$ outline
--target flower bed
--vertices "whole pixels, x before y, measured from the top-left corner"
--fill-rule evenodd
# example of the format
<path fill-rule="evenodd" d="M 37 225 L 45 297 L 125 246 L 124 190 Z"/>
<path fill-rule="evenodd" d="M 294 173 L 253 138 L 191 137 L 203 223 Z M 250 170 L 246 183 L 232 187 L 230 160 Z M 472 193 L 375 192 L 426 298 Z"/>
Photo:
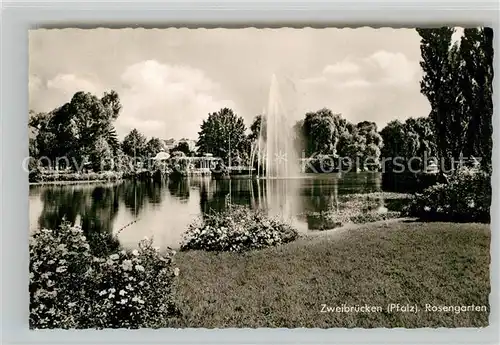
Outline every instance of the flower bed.
<path fill-rule="evenodd" d="M 164 326 L 167 319 L 176 312 L 172 302 L 175 277 L 179 274 L 178 269 L 173 267 L 173 251 L 161 252 L 152 247 L 152 241 L 146 239 L 140 242 L 138 249 L 131 251 L 122 250 L 105 257 L 99 257 L 92 254 L 86 237 L 80 227 L 72 227 L 66 224 L 55 230 L 42 229 L 35 231 L 30 240 L 30 328 L 137 328 L 142 327 L 155 328 Z"/>
<path fill-rule="evenodd" d="M 236 206 L 230 206 L 228 210 L 218 214 L 216 213 L 207 215 L 204 219 L 200 219 L 189 226 L 181 245 L 181 250 L 231 251 L 239 252 L 248 250 L 266 248 L 264 247 L 275 246 L 293 241 L 298 237 L 298 232 L 289 225 L 277 218 L 267 216 L 263 211 L 257 210 L 252 210 L 246 207 Z"/>
<path fill-rule="evenodd" d="M 460 169 L 455 175 L 451 177 L 449 184 L 439 184 L 426 189 L 421 193 L 417 193 L 408 206 L 405 208 L 404 213 L 409 216 L 418 217 L 423 220 L 455 221 L 462 222 L 490 222 L 490 216 L 491 196 L 492 192 L 490 175 L 484 172 L 478 172 L 468 169 Z"/>

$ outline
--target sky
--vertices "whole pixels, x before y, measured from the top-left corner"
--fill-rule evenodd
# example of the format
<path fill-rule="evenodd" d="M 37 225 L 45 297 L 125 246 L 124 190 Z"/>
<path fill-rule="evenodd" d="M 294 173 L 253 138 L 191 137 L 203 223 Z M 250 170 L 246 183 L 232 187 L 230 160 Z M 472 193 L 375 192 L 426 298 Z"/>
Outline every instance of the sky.
<path fill-rule="evenodd" d="M 105 91 L 114 90 L 118 93 L 123 107 L 115 126 L 121 139 L 135 127 L 148 137 L 196 139 L 202 120 L 223 107 L 230 107 L 250 125 L 253 118 L 262 113 L 267 104 L 272 76 L 275 75 L 287 117 L 292 125 L 307 112 L 327 107 L 352 122 L 374 121 L 380 129 L 388 122 L 394 119 L 404 120 L 409 117 L 428 116 L 430 109 L 428 101 L 420 92 L 419 82 L 421 78 L 419 36 L 414 29 L 374 29 L 370 28 L 348 29 L 295 29 L 291 28 L 271 29 L 170 29 L 43 29 L 30 31 L 30 56 L 29 95 L 30 109 L 38 112 L 51 110 L 69 101 L 76 91 L 85 91 L 101 96 Z"/>

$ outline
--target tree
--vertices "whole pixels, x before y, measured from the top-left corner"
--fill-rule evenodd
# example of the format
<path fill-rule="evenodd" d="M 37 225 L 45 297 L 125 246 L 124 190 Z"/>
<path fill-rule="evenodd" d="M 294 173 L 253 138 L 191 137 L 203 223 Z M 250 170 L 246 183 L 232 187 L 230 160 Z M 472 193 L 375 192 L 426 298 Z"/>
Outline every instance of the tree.
<path fill-rule="evenodd" d="M 396 158 L 407 161 L 414 157 L 418 157 L 422 159 L 427 158 L 435 157 L 436 153 L 436 136 L 433 125 L 432 119 L 428 117 L 421 117 L 417 118 L 408 118 L 403 124 L 398 120 L 390 121 L 380 132 L 383 142 L 383 146 L 381 150 L 382 157 L 392 159 L 386 162 L 386 167 L 389 171 L 393 168 L 392 161 Z M 416 169 L 423 168 L 420 166 L 415 166 L 419 160 L 413 162 L 412 168 Z"/>
<path fill-rule="evenodd" d="M 350 158 L 351 164 L 356 167 L 360 167 L 363 163 L 363 158 L 364 158 L 367 145 L 366 142 L 366 137 L 359 133 L 357 126 L 350 135 L 343 137 L 347 138 L 347 142 L 345 155 L 343 155 L 343 158 Z"/>
<path fill-rule="evenodd" d="M 481 156 L 483 168 L 489 169 L 491 165 L 492 137 L 492 107 L 493 49 L 492 44 L 493 34 L 491 28 L 471 29 L 465 29 L 459 44 L 452 44 L 451 37 L 454 31 L 451 27 L 437 29 L 416 29 L 421 37 L 421 47 L 422 59 L 421 64 L 424 74 L 421 84 L 421 91 L 428 99 L 432 109 L 430 114 L 435 130 L 438 155 L 443 158 L 457 158 L 462 155 L 467 156 Z"/>
<path fill-rule="evenodd" d="M 305 150 L 306 134 L 305 135 L 304 124 L 304 119 L 301 119 L 295 123 L 292 129 L 292 132 L 294 136 L 293 140 L 294 146 L 295 149 L 298 157 L 302 157 L 302 155 Z"/>
<path fill-rule="evenodd" d="M 112 150 L 110 146 L 104 137 L 101 137 L 95 142 L 93 147 L 89 154 L 89 161 L 91 164 L 93 171 L 97 172 L 103 169 L 108 170 L 111 166 L 111 160 L 113 156 Z"/>
<path fill-rule="evenodd" d="M 146 157 L 150 158 L 155 157 L 161 150 L 162 152 L 163 146 L 162 141 L 158 138 L 153 137 L 146 143 L 145 148 L 145 152 Z"/>
<path fill-rule="evenodd" d="M 257 115 L 254 119 L 250 127 L 250 129 L 251 133 L 249 134 L 248 138 L 250 142 L 254 142 L 258 140 L 261 135 L 265 141 L 266 137 L 266 121 L 265 117 L 262 116 L 264 115 Z"/>
<path fill-rule="evenodd" d="M 31 110 L 28 124 L 32 132 L 32 137 L 30 141 L 30 155 L 37 158 L 44 156 L 52 160 L 57 156 L 57 152 L 58 150 L 56 142 L 56 134 L 52 132 L 51 121 L 52 117 L 52 113 L 35 113 Z"/>
<path fill-rule="evenodd" d="M 190 156 L 192 152 L 191 152 L 189 144 L 185 141 L 180 141 L 177 145 L 170 150 L 171 155 L 172 154 L 175 152 L 181 152 L 186 156 Z"/>
<path fill-rule="evenodd" d="M 197 144 L 200 153 L 211 153 L 215 156 L 222 158 L 225 164 L 229 164 L 229 157 L 238 157 L 238 154 L 243 155 L 249 155 L 245 151 L 248 147 L 245 133 L 246 129 L 243 118 L 236 115 L 230 108 L 224 108 L 211 114 L 202 123 Z"/>
<path fill-rule="evenodd" d="M 383 141 L 381 135 L 378 133 L 376 124 L 373 122 L 363 121 L 356 124 L 356 131 L 354 137 L 355 147 L 354 149 L 358 151 L 357 155 L 362 159 L 361 164 L 361 169 L 374 169 L 380 167 L 380 159 L 381 149 Z M 371 163 L 371 166 L 366 165 Z"/>
<path fill-rule="evenodd" d="M 437 152 L 436 143 L 436 137 L 432 120 L 428 117 L 420 117 L 418 118 L 408 118 L 405 122 L 405 132 L 415 137 L 415 143 L 412 147 L 407 150 L 408 157 L 414 156 L 423 157 L 426 155 L 429 157 L 435 156 Z"/>
<path fill-rule="evenodd" d="M 453 113 L 457 109 L 455 101 L 456 95 L 456 89 L 454 83 L 456 80 L 456 61 L 450 53 L 452 45 L 452 35 L 454 31 L 452 28 L 444 27 L 435 29 L 416 29 L 421 37 L 421 51 L 422 61 L 420 62 L 424 75 L 421 81 L 421 91 L 428 99 L 431 106 L 431 112 L 430 116 L 434 123 L 436 131 L 439 155 L 444 158 L 451 155 L 450 148 L 450 144 L 454 139 L 448 129 L 452 127 L 451 120 L 455 117 Z"/>
<path fill-rule="evenodd" d="M 493 64 L 493 32 L 491 28 L 468 28 L 464 30 L 460 45 L 460 56 L 463 62 L 460 74 L 460 86 L 464 102 L 464 112 L 469 115 L 465 117 L 464 121 L 466 129 L 464 137 L 463 154 L 466 156 L 472 156 L 481 157 L 483 165 L 488 170 L 491 166 L 492 140 L 492 117 L 493 113 L 492 94 Z"/>
<path fill-rule="evenodd" d="M 102 103 L 106 109 L 111 120 L 116 120 L 118 117 L 122 107 L 118 94 L 113 90 L 109 92 L 105 92 L 103 97 L 101 99 Z M 117 134 L 115 128 L 111 124 L 111 122 L 109 122 L 104 134 L 106 140 L 112 150 L 113 154 L 117 155 L 120 145 Z"/>
<path fill-rule="evenodd" d="M 379 133 L 378 133 L 376 124 L 373 122 L 365 121 L 361 121 L 363 122 L 360 122 L 356 125 L 358 134 L 365 137 L 366 139 L 366 143 L 369 144 L 373 144 L 377 146 L 381 146 L 382 144 L 382 138 Z"/>
<path fill-rule="evenodd" d="M 125 154 L 131 157 L 143 157 L 146 152 L 146 137 L 142 134 L 136 129 L 134 128 L 129 134 L 125 136 L 122 145 L 122 149 Z"/>
<path fill-rule="evenodd" d="M 353 135 L 350 131 L 346 131 L 340 136 L 338 141 L 337 144 L 337 154 L 341 157 L 350 157 L 353 155 L 351 151 L 352 144 L 353 140 Z M 352 131 L 354 132 L 354 128 Z"/>
<path fill-rule="evenodd" d="M 37 154 L 41 156 L 46 156 L 52 159 L 59 157 L 64 157 L 80 160 L 94 152 L 96 142 L 103 138 L 115 154 L 119 146 L 113 122 L 118 117 L 121 107 L 118 94 L 113 91 L 104 94 L 101 99 L 91 94 L 80 91 L 74 94 L 69 102 L 47 113 L 38 113 L 30 112 L 29 126 L 36 132 L 34 140 Z"/>
<path fill-rule="evenodd" d="M 112 138 L 109 132 L 113 130 L 112 121 L 117 118 L 120 107 L 118 95 L 112 91 L 111 93 L 105 95 L 101 100 L 90 93 L 80 92 L 75 93 L 70 103 L 61 108 L 56 116 L 63 122 L 65 117 L 69 118 L 72 133 L 78 144 L 78 148 L 82 154 L 87 154 L 93 147 L 93 146 L 100 137 Z"/>
<path fill-rule="evenodd" d="M 355 125 L 342 118 L 341 114 L 334 114 L 330 109 L 324 108 L 314 112 L 310 112 L 306 114 L 304 119 L 297 122 L 293 128 L 295 146 L 299 152 L 304 149 L 306 156 L 310 157 L 314 155 L 321 156 L 335 156 L 343 158 L 349 158 L 352 164 L 359 161 L 361 168 L 374 168 L 380 164 L 380 157 L 383 141 L 374 122 L 362 121 Z"/>
<path fill-rule="evenodd" d="M 122 106 L 120 102 L 118 94 L 113 90 L 109 91 L 111 92 L 105 92 L 103 98 L 102 96 L 101 101 L 104 106 L 107 110 L 113 120 L 116 120 L 122 108 Z"/>
<path fill-rule="evenodd" d="M 334 149 L 332 138 L 334 130 L 333 114 L 330 110 L 325 108 L 315 112 L 306 113 L 304 123 L 304 130 L 306 134 L 306 154 L 309 156 L 313 154 L 329 154 L 333 153 L 333 147 Z"/>
<path fill-rule="evenodd" d="M 110 126 L 106 132 L 105 130 L 104 137 L 104 138 L 112 151 L 113 155 L 117 156 L 119 149 L 120 151 L 120 144 L 116 130 L 113 126 Z"/>
<path fill-rule="evenodd" d="M 404 124 L 397 120 L 393 120 L 386 125 L 380 132 L 382 139 L 384 144 L 381 150 L 381 155 L 386 158 L 406 157 L 405 146 L 405 138 L 406 134 L 405 131 Z"/>
<path fill-rule="evenodd" d="M 303 126 L 303 131 L 305 138 L 305 149 L 308 156 L 315 154 L 325 154 L 327 155 L 336 154 L 336 146 L 340 137 L 346 130 L 346 120 L 342 118 L 340 114 L 334 114 L 330 109 L 324 108 L 314 112 L 310 112 L 305 115 Z"/>
<path fill-rule="evenodd" d="M 174 158 L 182 158 L 186 157 L 186 156 L 185 152 L 181 151 L 178 151 L 175 150 L 171 151 L 171 156 Z"/>

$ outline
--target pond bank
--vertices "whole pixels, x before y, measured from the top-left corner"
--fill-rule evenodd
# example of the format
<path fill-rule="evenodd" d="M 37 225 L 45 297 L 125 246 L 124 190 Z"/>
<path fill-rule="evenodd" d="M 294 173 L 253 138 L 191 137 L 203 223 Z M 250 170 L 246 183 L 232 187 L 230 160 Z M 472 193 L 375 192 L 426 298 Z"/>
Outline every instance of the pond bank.
<path fill-rule="evenodd" d="M 329 229 L 325 230 L 311 231 L 303 235 L 303 237 L 310 237 L 327 236 L 336 235 L 341 233 L 345 231 L 350 231 L 360 229 L 365 229 L 369 227 L 384 226 L 389 226 L 394 223 L 403 222 L 414 222 L 418 220 L 417 218 L 401 217 L 397 217 L 399 218 L 394 218 L 358 224 L 354 223 L 349 223 L 336 228 Z"/>
<path fill-rule="evenodd" d="M 100 179 L 98 180 L 82 180 L 62 181 L 58 181 L 36 182 L 29 182 L 30 187 L 31 186 L 35 186 L 54 185 L 67 185 L 82 184 L 86 184 L 107 183 L 118 183 L 123 181 L 125 179 L 111 180 Z"/>
<path fill-rule="evenodd" d="M 413 197 L 409 194 L 388 192 L 373 192 L 364 194 L 360 193 L 345 195 L 340 195 L 335 202 L 331 204 L 329 209 L 320 211 L 307 211 L 299 214 L 299 218 L 306 220 L 309 225 L 309 229 L 313 231 L 325 231 L 355 224 L 370 224 L 375 222 L 384 221 L 401 217 L 403 209 Z"/>
<path fill-rule="evenodd" d="M 490 290 L 489 270 L 490 258 L 490 227 L 486 224 L 429 223 L 394 221 L 384 224 L 368 224 L 357 227 L 355 231 L 340 231 L 338 236 L 309 236 L 283 246 L 240 254 L 194 251 L 177 253 L 175 260 L 180 272 L 176 298 L 181 308 L 181 316 L 172 322 L 171 327 L 200 327 L 207 328 L 230 327 L 316 327 L 320 328 L 343 327 L 404 327 L 408 328 L 431 327 L 484 327 L 488 325 L 488 312 L 436 313 L 425 311 L 425 305 L 466 305 L 487 306 Z M 383 307 L 382 313 L 323 313 L 323 306 L 362 306 L 366 305 Z M 418 305 L 417 313 L 385 312 L 389 303 Z"/>

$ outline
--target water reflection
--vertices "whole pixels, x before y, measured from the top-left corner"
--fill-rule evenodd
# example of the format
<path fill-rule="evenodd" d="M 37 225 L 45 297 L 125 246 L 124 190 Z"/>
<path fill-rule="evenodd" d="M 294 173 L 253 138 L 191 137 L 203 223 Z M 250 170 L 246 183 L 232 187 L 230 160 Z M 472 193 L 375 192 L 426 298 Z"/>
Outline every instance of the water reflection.
<path fill-rule="evenodd" d="M 299 179 L 269 179 L 264 181 L 258 195 L 262 203 L 261 205 L 268 210 L 271 215 L 278 216 L 284 220 L 291 223 L 301 231 L 307 231 L 307 227 L 299 221 L 298 216 L 302 210 L 302 199 L 300 193 L 300 188 L 303 181 Z"/>
<path fill-rule="evenodd" d="M 32 212 L 32 195 L 39 195 L 39 200 L 42 206 L 38 221 L 38 227 L 53 229 L 57 227 L 64 221 L 76 224 L 81 225 L 93 249 L 97 252 L 104 253 L 115 249 L 120 245 L 112 235 L 111 237 L 111 232 L 119 207 L 117 186 L 109 185 L 93 186 L 94 187 L 71 186 L 37 187 L 30 189 L 30 219 Z"/>
<path fill-rule="evenodd" d="M 173 197 L 177 197 L 181 202 L 187 202 L 188 199 L 190 194 L 189 185 L 190 180 L 189 179 L 181 178 L 177 178 L 173 179 L 168 180 L 168 188 L 170 192 L 170 193 Z"/>
<path fill-rule="evenodd" d="M 118 245 L 111 234 L 117 233 L 121 244 L 125 246 L 133 246 L 145 236 L 153 237 L 158 246 L 177 246 L 186 228 L 197 216 L 201 216 L 211 211 L 220 211 L 226 208 L 228 203 L 264 208 L 273 214 L 282 216 L 293 222 L 301 230 L 305 231 L 316 228 L 316 219 L 301 216 L 313 212 L 319 213 L 331 210 L 341 210 L 343 205 L 348 206 L 344 197 L 353 193 L 367 193 L 381 190 L 381 181 L 380 174 L 374 173 L 345 174 L 336 174 L 308 176 L 302 179 L 274 180 L 239 179 L 227 180 L 213 180 L 209 178 L 174 179 L 161 182 L 124 182 L 119 184 L 48 186 L 31 186 L 30 191 L 30 228 L 40 227 L 53 228 L 58 226 L 63 218 L 72 223 L 79 223 L 90 237 L 96 240 L 96 247 L 114 248 Z M 381 200 L 375 207 L 383 206 L 385 200 Z"/>

